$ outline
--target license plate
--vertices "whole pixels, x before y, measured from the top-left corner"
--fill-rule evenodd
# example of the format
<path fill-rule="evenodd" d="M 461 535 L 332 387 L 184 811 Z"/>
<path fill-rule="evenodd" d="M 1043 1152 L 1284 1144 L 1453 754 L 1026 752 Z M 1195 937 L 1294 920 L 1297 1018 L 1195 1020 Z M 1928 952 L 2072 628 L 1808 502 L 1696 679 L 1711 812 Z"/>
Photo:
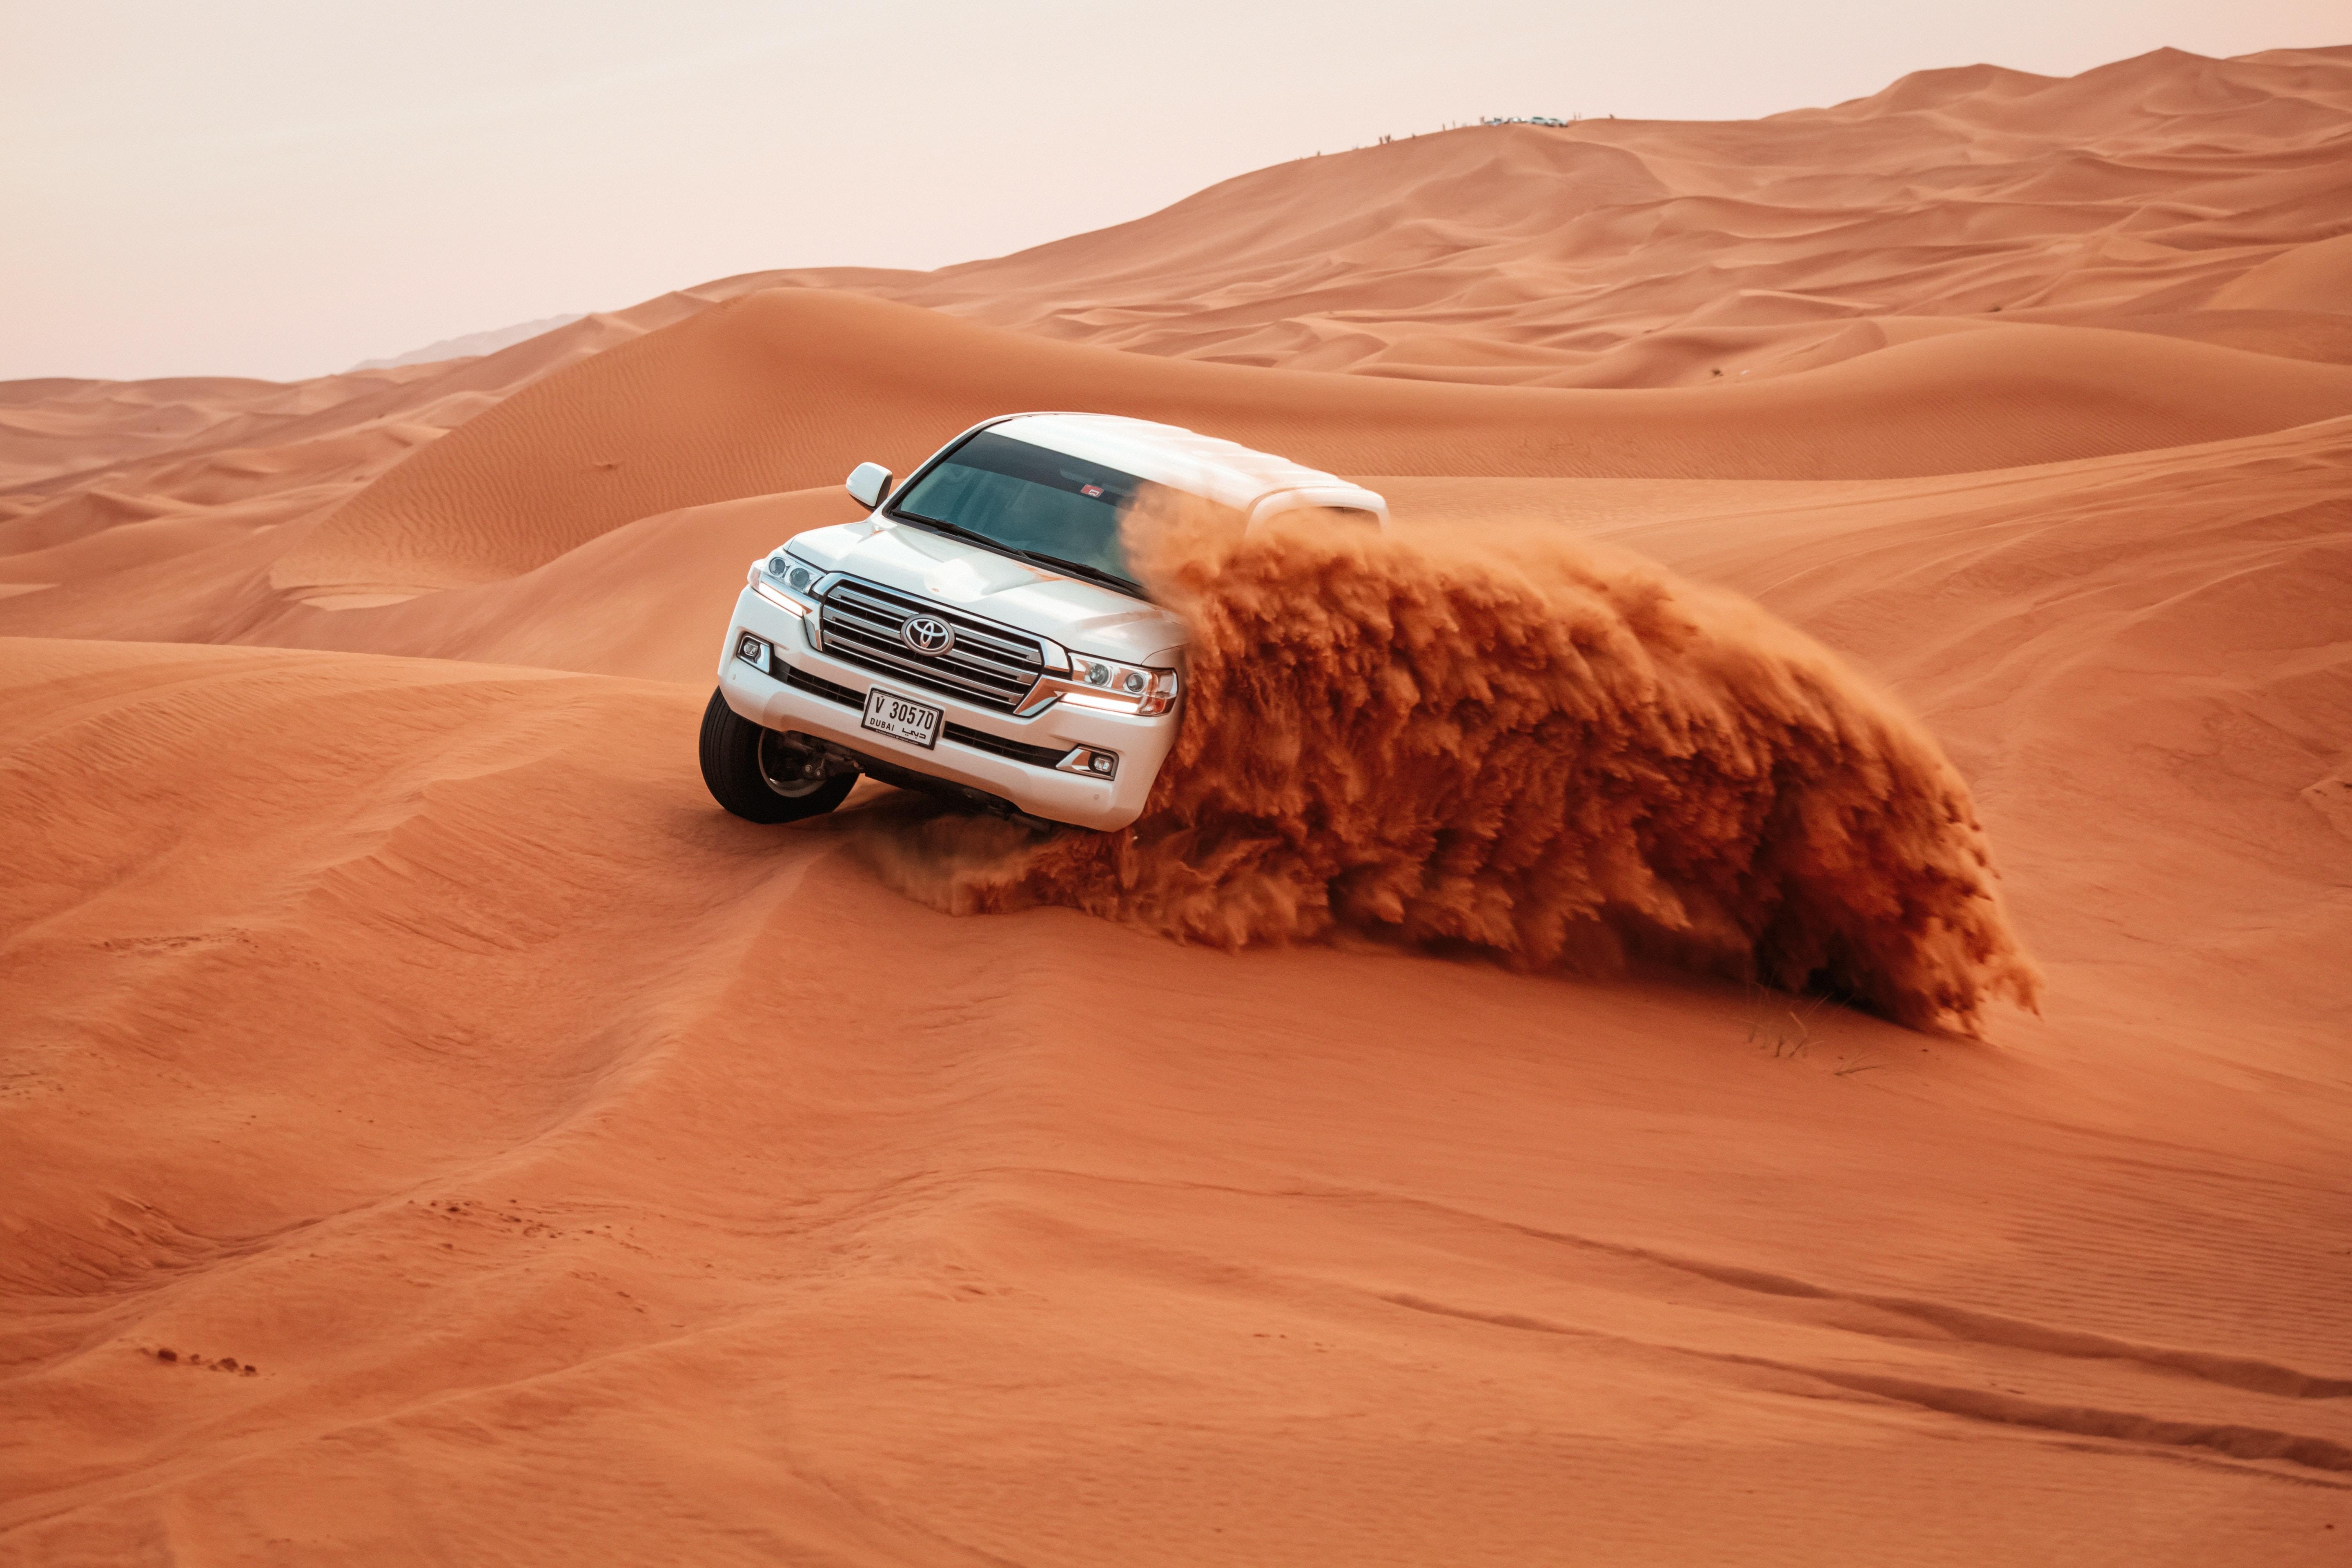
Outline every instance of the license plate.
<path fill-rule="evenodd" d="M 862 727 L 928 748 L 935 748 L 943 710 L 915 701 L 877 688 L 870 690 L 865 707 Z"/>

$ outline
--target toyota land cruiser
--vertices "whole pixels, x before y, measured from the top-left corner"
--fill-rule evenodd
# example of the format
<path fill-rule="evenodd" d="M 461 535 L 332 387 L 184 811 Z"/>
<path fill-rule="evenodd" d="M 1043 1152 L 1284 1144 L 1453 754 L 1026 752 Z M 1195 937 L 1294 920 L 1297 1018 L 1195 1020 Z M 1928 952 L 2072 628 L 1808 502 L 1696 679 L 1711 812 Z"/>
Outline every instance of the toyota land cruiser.
<path fill-rule="evenodd" d="M 1166 487 L 1230 509 L 1246 527 L 1283 511 L 1320 507 L 1385 527 L 1384 499 L 1329 475 L 1176 426 L 1100 414 L 1034 413 L 995 417 L 961 434 L 898 486 L 880 465 L 859 464 L 846 483 L 868 518 L 800 534 L 752 565 L 735 609 L 700 737 L 701 772 L 712 795 L 730 813 L 770 824 L 833 811 L 862 774 L 1029 822 L 1110 830 L 1135 820 L 1173 739 L 1182 696 L 1185 627 L 1139 584 L 1121 545 L 1121 517 L 1145 485 Z"/>

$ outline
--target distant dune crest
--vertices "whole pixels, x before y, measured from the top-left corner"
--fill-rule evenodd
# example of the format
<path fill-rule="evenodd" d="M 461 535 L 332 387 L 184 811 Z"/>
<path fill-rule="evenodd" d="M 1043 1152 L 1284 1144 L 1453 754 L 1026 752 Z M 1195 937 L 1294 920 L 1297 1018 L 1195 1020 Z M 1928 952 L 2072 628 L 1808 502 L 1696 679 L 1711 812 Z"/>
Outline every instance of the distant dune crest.
<path fill-rule="evenodd" d="M 363 361 L 350 368 L 354 372 L 391 368 L 489 354 L 584 318 L 584 312 L 572 312 L 441 341 L 394 357 Z"/>

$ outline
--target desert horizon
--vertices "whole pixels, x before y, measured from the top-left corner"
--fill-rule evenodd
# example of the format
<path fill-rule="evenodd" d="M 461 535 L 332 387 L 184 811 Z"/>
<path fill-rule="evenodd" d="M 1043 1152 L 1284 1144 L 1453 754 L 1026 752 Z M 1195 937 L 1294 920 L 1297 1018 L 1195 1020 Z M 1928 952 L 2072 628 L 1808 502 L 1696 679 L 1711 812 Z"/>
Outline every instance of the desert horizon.
<path fill-rule="evenodd" d="M 1914 71 L 1860 99 L 1744 120 L 1513 115 L 1257 167 L 1129 221 L 945 268 L 795 267 L 686 282 L 619 310 L 527 317 L 320 376 L 0 381 L 0 991 L 8 1156 L 0 1562 L 2342 1563 L 2352 1531 L 2352 45 L 2210 57 L 2167 47 L 2062 77 L 1983 65 Z M 1055 772 L 1055 751 L 956 727 L 838 782 L 839 806 L 783 823 L 730 815 L 710 758 L 756 595 L 793 615 L 783 563 L 940 524 L 843 488 L 861 462 L 904 481 L 962 431 L 1025 410 L 1153 422 L 1066 426 L 1328 488 L 1264 518 L 1141 484 L 1101 570 L 1032 555 L 1020 580 L 1151 672 L 1150 617 L 1182 626 L 1181 694 L 1129 816 L 1106 830 L 905 779 L 959 743 Z M 971 638 L 1030 600 L 940 553 L 919 584 Z"/>

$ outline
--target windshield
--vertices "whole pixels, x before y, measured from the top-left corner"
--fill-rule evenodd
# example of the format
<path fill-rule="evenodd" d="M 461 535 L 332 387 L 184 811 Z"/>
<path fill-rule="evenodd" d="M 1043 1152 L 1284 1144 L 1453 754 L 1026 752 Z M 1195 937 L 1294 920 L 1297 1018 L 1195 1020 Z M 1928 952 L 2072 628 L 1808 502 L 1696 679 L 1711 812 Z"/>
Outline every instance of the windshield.
<path fill-rule="evenodd" d="M 963 443 L 915 483 L 892 511 L 909 520 L 946 524 L 1051 564 L 1067 565 L 1137 586 L 1121 546 L 1118 525 L 1121 513 L 1144 481 L 1128 473 L 983 429 Z"/>

